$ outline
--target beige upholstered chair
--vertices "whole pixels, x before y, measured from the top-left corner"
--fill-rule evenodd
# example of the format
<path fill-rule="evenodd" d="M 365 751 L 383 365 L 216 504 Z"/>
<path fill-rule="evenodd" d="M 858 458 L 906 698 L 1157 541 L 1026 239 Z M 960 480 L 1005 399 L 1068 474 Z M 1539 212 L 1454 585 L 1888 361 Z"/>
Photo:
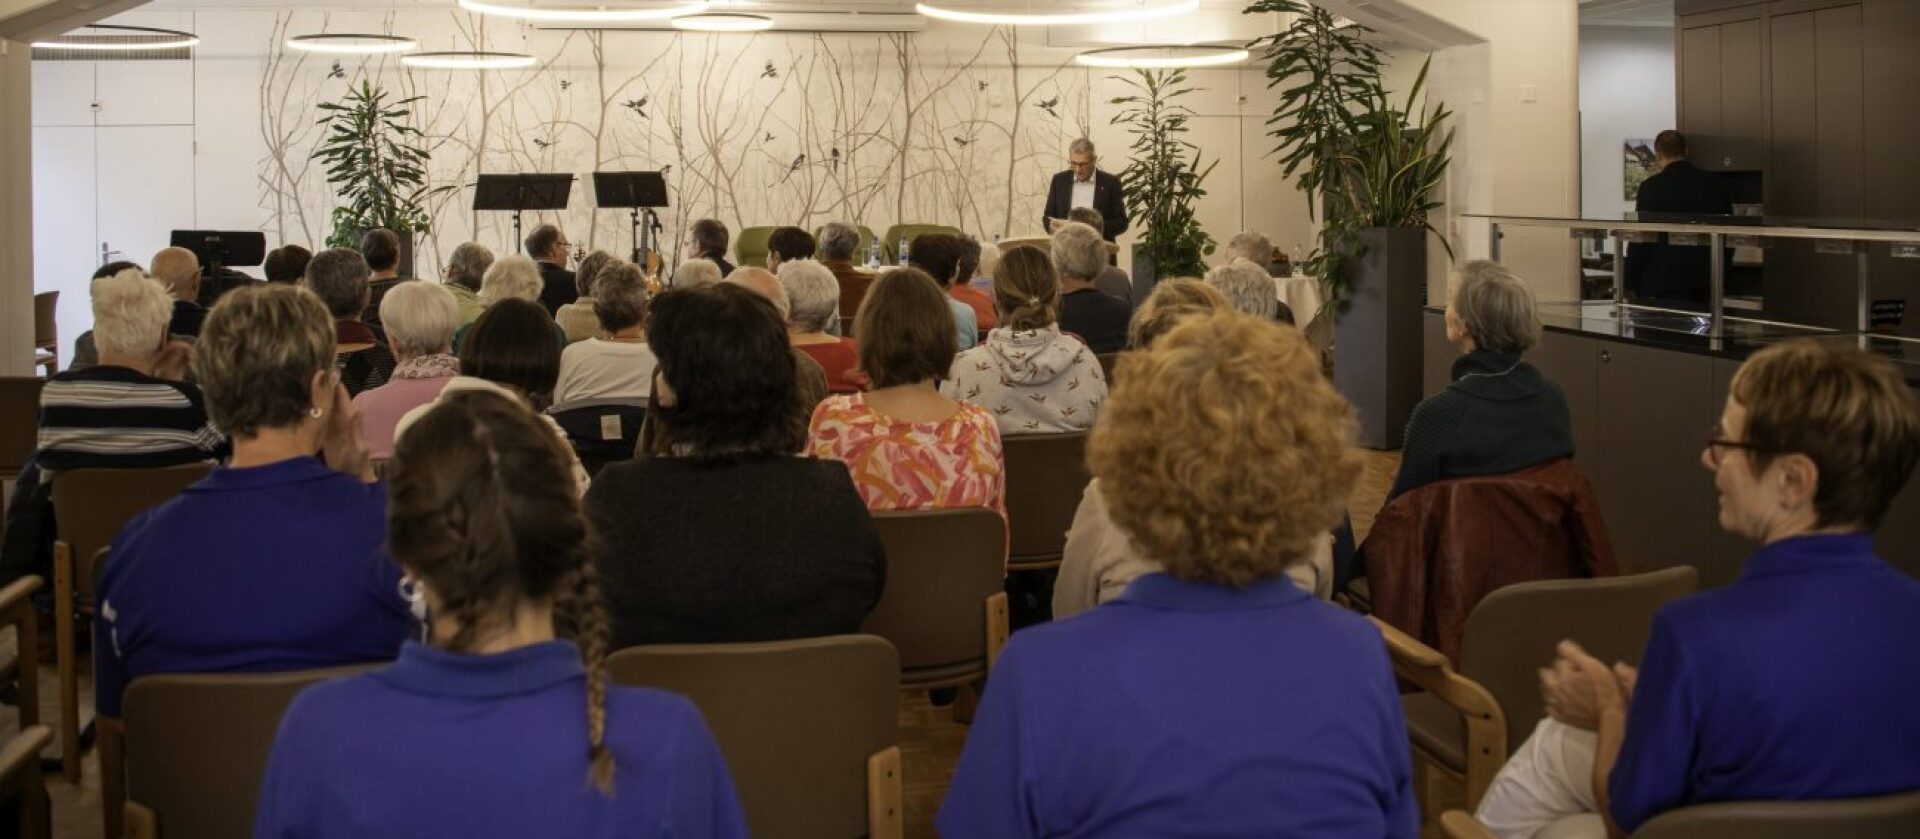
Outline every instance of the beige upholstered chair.
<path fill-rule="evenodd" d="M 1057 568 L 1061 562 L 1067 531 L 1091 477 L 1085 462 L 1086 432 L 1072 433 L 1006 435 L 1003 439 L 1006 474 L 1006 498 L 1009 535 L 1009 568 L 1016 571 Z"/>
<path fill-rule="evenodd" d="M 888 639 L 899 653 L 904 691 L 966 685 L 984 678 L 1004 645 L 1009 631 L 1006 593 L 1004 589 L 1006 530 L 999 512 L 984 508 L 949 509 L 878 513 L 873 515 L 888 556 L 887 584 L 881 600 L 865 622 L 865 631 Z"/>
<path fill-rule="evenodd" d="M 1920 835 L 1920 789 L 1882 796 L 1824 801 L 1760 801 L 1711 803 L 1679 808 L 1653 818 L 1631 834 L 1631 839 L 1804 839 L 1808 837 L 1844 837 L 1848 839 L 1910 839 Z M 1453 839 L 1494 839 L 1494 834 L 1465 812 L 1454 810 L 1441 816 L 1442 830 Z M 1543 837 L 1571 820 L 1562 820 L 1543 830 Z M 1584 817 L 1590 824 L 1596 819 Z"/>

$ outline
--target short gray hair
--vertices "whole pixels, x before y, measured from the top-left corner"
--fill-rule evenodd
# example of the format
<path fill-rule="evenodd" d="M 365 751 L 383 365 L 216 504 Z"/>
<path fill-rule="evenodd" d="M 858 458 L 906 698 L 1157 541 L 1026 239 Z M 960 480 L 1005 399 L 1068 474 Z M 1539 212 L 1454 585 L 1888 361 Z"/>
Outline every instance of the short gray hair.
<path fill-rule="evenodd" d="M 1534 295 L 1523 279 L 1504 266 L 1490 261 L 1477 260 L 1468 263 L 1462 268 L 1459 281 L 1454 287 L 1451 308 L 1476 348 L 1498 353 L 1521 353 L 1538 343 L 1542 327 L 1537 315 Z"/>
<path fill-rule="evenodd" d="M 821 230 L 818 245 L 820 258 L 841 261 L 850 261 L 859 245 L 860 233 L 857 227 L 843 222 L 829 222 Z"/>
<path fill-rule="evenodd" d="M 980 255 L 975 273 L 977 277 L 993 277 L 999 263 L 1001 255 L 1001 250 L 998 244 L 983 241 L 980 246 Z M 965 278 L 969 280 L 974 278 Z"/>
<path fill-rule="evenodd" d="M 594 281 L 593 311 L 606 332 L 613 333 L 643 322 L 647 315 L 648 291 L 644 274 L 639 267 L 622 261 L 615 261 L 599 271 Z"/>
<path fill-rule="evenodd" d="M 790 322 L 802 332 L 824 332 L 839 319 L 840 290 L 838 280 L 829 269 L 817 262 L 809 261 L 782 263 L 779 269 L 779 280 L 788 303 Z"/>
<path fill-rule="evenodd" d="M 575 273 L 575 284 L 578 297 L 595 297 L 594 285 L 598 275 L 614 264 L 622 261 L 607 252 L 602 250 L 596 250 L 581 259 Z"/>
<path fill-rule="evenodd" d="M 1089 138 L 1081 137 L 1072 141 L 1069 146 L 1069 154 L 1078 153 L 1082 153 L 1092 156 L 1096 155 L 1095 145 Z"/>
<path fill-rule="evenodd" d="M 1268 238 L 1256 232 L 1245 231 L 1235 235 L 1226 245 L 1224 250 L 1225 264 L 1231 264 L 1235 258 L 1243 258 L 1258 266 L 1264 266 L 1272 261 L 1273 246 Z"/>
<path fill-rule="evenodd" d="M 94 342 L 99 352 L 143 360 L 151 359 L 166 338 L 175 300 L 163 285 L 135 267 L 92 282 L 91 286 Z"/>
<path fill-rule="evenodd" d="M 688 259 L 674 269 L 670 285 L 675 288 L 690 288 L 720 282 L 722 278 L 718 265 L 710 259 L 701 257 Z"/>
<path fill-rule="evenodd" d="M 371 268 L 361 253 L 352 249 L 332 248 L 317 254 L 308 264 L 302 285 L 314 292 L 335 319 L 361 316 L 368 300 Z"/>
<path fill-rule="evenodd" d="M 1099 276 L 1108 266 L 1108 253 L 1105 242 L 1100 233 L 1088 225 L 1070 222 L 1060 226 L 1052 237 L 1051 255 L 1057 271 L 1064 277 L 1071 277 L 1089 281 Z"/>
<path fill-rule="evenodd" d="M 543 289 L 543 284 L 537 264 L 530 257 L 515 254 L 496 260 L 484 274 L 482 284 L 477 296 L 481 305 L 488 306 L 505 299 L 520 299 L 537 302 Z"/>
<path fill-rule="evenodd" d="M 1243 258 L 1237 258 L 1228 264 L 1211 269 L 1204 278 L 1206 282 L 1222 292 L 1232 303 L 1236 310 L 1268 320 L 1274 319 L 1278 304 L 1277 289 L 1273 280 L 1265 269 Z"/>
<path fill-rule="evenodd" d="M 477 242 L 466 242 L 456 247 L 450 256 L 446 269 L 446 276 L 448 281 L 474 291 L 478 291 L 482 284 L 484 276 L 495 260 L 494 254 L 485 246 Z"/>
<path fill-rule="evenodd" d="M 784 323 L 789 315 L 789 304 L 785 293 L 777 277 L 766 269 L 754 266 L 743 266 L 737 268 L 722 281 L 725 283 L 744 287 L 767 300 L 774 305 Z M 783 269 L 789 263 L 782 262 Z"/>
<path fill-rule="evenodd" d="M 438 284 L 419 280 L 413 280 L 394 285 L 382 298 L 379 308 L 380 319 L 392 348 L 396 353 L 418 356 L 449 352 L 453 335 L 458 325 L 458 304 L 452 293 Z"/>

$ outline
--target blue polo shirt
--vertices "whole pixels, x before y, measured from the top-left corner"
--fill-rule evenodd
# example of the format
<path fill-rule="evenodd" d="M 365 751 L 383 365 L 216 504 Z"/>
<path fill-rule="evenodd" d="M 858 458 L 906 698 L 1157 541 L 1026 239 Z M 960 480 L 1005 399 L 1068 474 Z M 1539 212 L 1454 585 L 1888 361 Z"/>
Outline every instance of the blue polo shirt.
<path fill-rule="evenodd" d="M 1781 540 L 1754 553 L 1735 584 L 1669 604 L 1656 615 L 1628 715 L 1626 735 L 1609 783 L 1612 817 L 1629 832 L 1663 811 L 1712 801 L 1829 799 L 1875 795 L 1920 788 L 1920 584 L 1875 557 L 1871 535 L 1820 535 Z"/>
<path fill-rule="evenodd" d="M 297 697 L 281 724 L 260 796 L 254 831 L 255 838 L 456 836 L 471 839 L 543 837 L 746 837 L 746 822 L 724 762 L 698 711 L 683 697 L 652 689 L 609 687 L 606 708 L 606 741 L 615 759 L 614 791 L 605 796 L 589 782 L 586 682 L 580 655 L 569 641 L 551 641 L 496 654 L 467 655 L 409 642 L 392 665 L 372 673 L 318 684 Z"/>
<path fill-rule="evenodd" d="M 95 630 L 96 706 L 100 714 L 119 717 L 121 694 L 130 680 L 150 673 L 282 671 L 391 659 L 416 626 L 397 589 L 401 569 L 384 552 L 386 505 L 385 485 L 369 485 L 331 469 L 313 457 L 302 457 L 258 467 L 218 469 L 168 502 L 135 516 L 117 536 L 97 587 Z"/>
<path fill-rule="evenodd" d="M 1151 574 L 1136 579 L 1117 600 L 1072 618 L 1021 631 L 998 659 L 937 824 L 942 837 L 1019 837 L 1170 836 L 1417 837 L 1418 812 L 1410 781 L 1410 752 L 1397 691 L 1381 636 L 1365 619 L 1315 600 L 1283 577 L 1242 590 Z"/>

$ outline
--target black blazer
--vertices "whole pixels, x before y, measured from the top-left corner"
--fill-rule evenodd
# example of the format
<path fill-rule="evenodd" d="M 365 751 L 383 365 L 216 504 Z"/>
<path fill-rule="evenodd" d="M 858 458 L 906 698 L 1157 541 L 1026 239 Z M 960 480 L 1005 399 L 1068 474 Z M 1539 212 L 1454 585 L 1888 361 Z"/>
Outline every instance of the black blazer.
<path fill-rule="evenodd" d="M 560 266 L 543 260 L 537 261 L 543 282 L 543 287 L 539 301 L 551 316 L 562 306 L 576 302 L 579 296 L 575 281 L 575 273 Z"/>
<path fill-rule="evenodd" d="M 1703 303 L 1709 299 L 1710 255 L 1707 247 L 1670 245 L 1662 243 L 1639 243 L 1629 247 L 1624 272 L 1628 293 L 1635 298 L 1674 302 Z M 1636 198 L 1636 209 L 1644 221 L 1681 220 L 1662 216 L 1730 215 L 1733 209 L 1730 189 L 1720 175 L 1700 169 L 1683 159 L 1671 164 L 1642 183 Z"/>
<path fill-rule="evenodd" d="M 1101 214 L 1105 225 L 1103 237 L 1111 242 L 1127 230 L 1129 223 L 1126 207 L 1125 191 L 1117 175 L 1096 169 L 1093 208 Z M 1074 179 L 1071 171 L 1063 171 L 1053 176 L 1045 206 L 1042 229 L 1050 233 L 1046 224 L 1046 218 L 1066 219 L 1072 207 L 1072 190 Z"/>

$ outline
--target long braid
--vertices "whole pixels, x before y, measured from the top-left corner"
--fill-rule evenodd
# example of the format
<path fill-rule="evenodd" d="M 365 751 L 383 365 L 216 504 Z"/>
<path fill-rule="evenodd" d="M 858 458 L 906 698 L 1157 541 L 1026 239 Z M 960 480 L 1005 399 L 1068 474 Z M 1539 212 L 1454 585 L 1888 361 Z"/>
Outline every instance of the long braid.
<path fill-rule="evenodd" d="M 602 794 L 612 795 L 615 769 L 614 757 L 606 744 L 606 701 L 607 679 L 605 662 L 610 635 L 609 622 L 603 603 L 596 565 L 583 549 L 568 585 L 559 592 L 556 604 L 556 615 L 565 633 L 570 635 L 581 651 L 586 670 L 587 686 L 587 710 L 590 766 L 589 779 Z"/>

